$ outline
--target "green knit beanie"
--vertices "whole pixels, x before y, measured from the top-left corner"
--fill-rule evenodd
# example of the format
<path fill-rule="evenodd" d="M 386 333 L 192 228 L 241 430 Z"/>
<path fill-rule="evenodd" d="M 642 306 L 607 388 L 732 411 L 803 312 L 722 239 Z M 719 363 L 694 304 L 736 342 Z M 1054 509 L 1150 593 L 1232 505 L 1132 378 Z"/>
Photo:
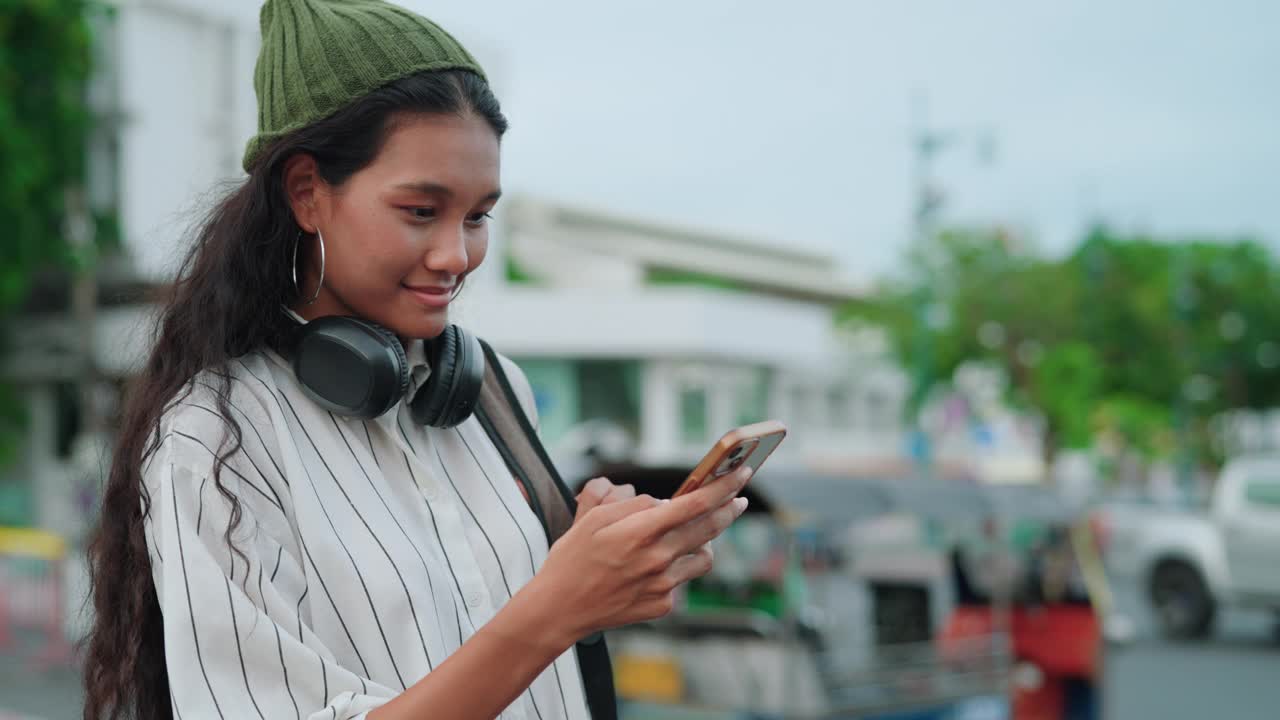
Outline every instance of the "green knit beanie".
<path fill-rule="evenodd" d="M 326 117 L 377 88 L 417 72 L 463 69 L 485 76 L 477 61 L 449 34 L 433 22 L 406 9 L 380 0 L 265 0 L 260 16 L 262 43 L 255 70 L 254 84 L 258 103 L 258 133 L 248 142 L 242 164 L 247 172 L 264 147 L 283 136 Z"/>

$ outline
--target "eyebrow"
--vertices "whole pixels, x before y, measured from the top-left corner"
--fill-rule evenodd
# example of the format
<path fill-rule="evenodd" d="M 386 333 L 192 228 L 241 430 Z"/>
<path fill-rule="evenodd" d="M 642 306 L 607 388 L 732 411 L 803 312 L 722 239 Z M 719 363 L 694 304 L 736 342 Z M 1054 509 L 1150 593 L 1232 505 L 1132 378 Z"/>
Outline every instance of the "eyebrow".
<path fill-rule="evenodd" d="M 418 181 L 399 184 L 395 189 L 407 190 L 423 194 L 441 195 L 447 197 L 452 197 L 455 193 L 448 187 L 440 184 L 427 181 Z M 484 197 L 484 201 L 497 201 L 502 195 L 502 190 L 495 190 Z"/>

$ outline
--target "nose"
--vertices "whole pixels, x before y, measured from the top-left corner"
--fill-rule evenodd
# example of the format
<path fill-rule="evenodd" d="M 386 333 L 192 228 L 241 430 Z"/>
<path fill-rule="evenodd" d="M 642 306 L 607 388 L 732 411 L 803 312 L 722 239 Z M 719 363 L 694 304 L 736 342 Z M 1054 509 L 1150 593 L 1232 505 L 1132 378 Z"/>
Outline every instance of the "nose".
<path fill-rule="evenodd" d="M 468 268 L 469 260 L 466 244 L 466 235 L 464 227 L 446 227 L 442 224 L 432 238 L 424 258 L 424 265 L 428 270 L 438 273 L 446 273 L 456 276 L 464 274 Z"/>

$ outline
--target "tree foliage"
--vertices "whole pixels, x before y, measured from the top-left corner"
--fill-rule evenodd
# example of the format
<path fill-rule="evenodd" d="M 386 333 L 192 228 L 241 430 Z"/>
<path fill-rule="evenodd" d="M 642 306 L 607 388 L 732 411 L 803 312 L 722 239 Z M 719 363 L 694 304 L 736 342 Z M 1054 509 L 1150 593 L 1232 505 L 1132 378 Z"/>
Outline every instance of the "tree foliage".
<path fill-rule="evenodd" d="M 890 285 L 871 300 L 847 307 L 843 317 L 886 326 L 903 366 L 917 369 L 917 397 L 969 360 L 998 363 L 1010 378 L 1011 400 L 1035 408 L 1045 417 L 1053 447 L 1085 447 L 1105 436 L 1152 455 L 1168 455 L 1176 450 L 1173 431 L 1184 422 L 1190 439 L 1205 448 L 1207 419 L 1226 409 L 1273 406 L 1280 401 L 1280 268 L 1265 247 L 1248 239 L 1199 239 L 1179 241 L 1120 235 L 1101 227 L 1092 230 L 1067 257 L 1050 258 L 996 230 L 949 230 L 909 255 L 909 275 Z"/>
<path fill-rule="evenodd" d="M 87 4 L 81 0 L 0 0 L 0 217 L 4 218 L 4 232 L 0 234 L 0 334 L 9 326 L 28 293 L 32 279 L 42 269 L 70 264 L 74 259 L 63 230 L 66 192 L 83 184 L 87 133 L 90 119 L 85 99 L 91 61 L 91 40 Z M 21 430 L 21 415 L 14 390 L 0 378 L 0 460 Z"/>

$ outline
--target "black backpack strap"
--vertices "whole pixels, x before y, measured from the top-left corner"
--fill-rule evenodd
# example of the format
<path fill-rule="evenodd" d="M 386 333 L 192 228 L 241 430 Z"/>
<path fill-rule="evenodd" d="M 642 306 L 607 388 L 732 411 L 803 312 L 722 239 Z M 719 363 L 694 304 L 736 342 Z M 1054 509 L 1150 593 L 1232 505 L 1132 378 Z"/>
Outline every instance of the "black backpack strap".
<path fill-rule="evenodd" d="M 485 380 L 476 412 L 476 417 L 516 478 L 524 487 L 533 508 L 551 545 L 570 528 L 577 509 L 576 498 L 558 473 L 530 421 L 523 409 L 497 354 L 488 343 L 480 340 L 486 359 Z M 575 648 L 588 704 L 593 720 L 617 720 L 618 712 L 612 667 L 604 637 L 598 632 L 577 642 Z"/>

